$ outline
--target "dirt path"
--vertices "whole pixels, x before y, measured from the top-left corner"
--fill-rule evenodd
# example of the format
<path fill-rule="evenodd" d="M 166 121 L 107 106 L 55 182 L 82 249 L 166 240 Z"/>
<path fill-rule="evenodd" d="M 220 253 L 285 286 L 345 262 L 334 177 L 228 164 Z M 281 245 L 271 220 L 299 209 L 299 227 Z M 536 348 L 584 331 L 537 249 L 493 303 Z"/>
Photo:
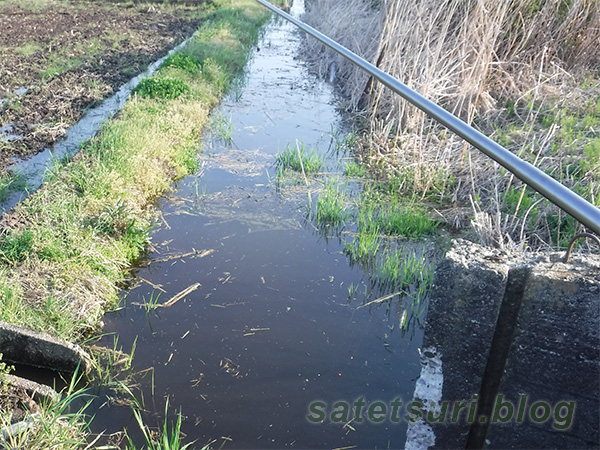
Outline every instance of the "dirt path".
<path fill-rule="evenodd" d="M 212 0 L 189 0 L 172 5 L 154 4 L 122 4 L 107 0 L 51 0 L 45 3 L 34 0 L 9 0 L 0 5 L 0 113 L 0 173 L 4 171 L 14 158 L 34 154 L 49 146 L 58 138 L 64 135 L 67 128 L 78 120 L 86 109 L 109 95 L 120 85 L 195 31 L 201 20 L 200 14 Z"/>

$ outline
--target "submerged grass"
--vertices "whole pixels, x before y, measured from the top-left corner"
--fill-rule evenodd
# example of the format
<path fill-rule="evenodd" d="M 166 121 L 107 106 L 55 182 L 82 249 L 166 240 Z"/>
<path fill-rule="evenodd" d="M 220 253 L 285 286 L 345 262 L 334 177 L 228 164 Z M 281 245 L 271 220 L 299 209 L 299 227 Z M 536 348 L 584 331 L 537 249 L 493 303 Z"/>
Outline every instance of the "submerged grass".
<path fill-rule="evenodd" d="M 351 263 L 361 263 L 366 266 L 374 260 L 379 250 L 382 246 L 383 237 L 381 236 L 377 227 L 371 227 L 368 231 L 364 231 L 355 236 L 353 240 L 344 244 L 344 253 L 349 256 Z"/>
<path fill-rule="evenodd" d="M 429 285 L 432 279 L 433 272 L 432 267 L 428 266 L 424 251 L 419 256 L 413 251 L 409 253 L 404 253 L 396 249 L 385 254 L 379 263 L 377 272 L 374 277 L 373 280 L 383 288 L 392 291 L 401 291 L 409 293 L 409 289 L 413 286 L 425 286 Z"/>
<path fill-rule="evenodd" d="M 18 172 L 11 172 L 9 173 L 0 175 L 0 202 L 4 201 L 9 197 L 11 193 L 24 190 L 27 186 L 26 179 L 22 173 Z"/>
<path fill-rule="evenodd" d="M 424 301 L 430 289 L 433 273 L 433 265 L 423 249 L 420 254 L 412 249 L 416 246 L 422 248 L 427 243 L 414 241 L 433 235 L 438 230 L 438 222 L 432 218 L 427 208 L 419 204 L 417 200 L 403 197 L 399 188 L 401 183 L 400 179 L 374 179 L 371 172 L 367 173 L 365 166 L 354 161 L 345 164 L 343 177 L 324 173 L 310 184 L 305 174 L 314 171 L 320 171 L 324 165 L 324 160 L 314 158 L 315 154 L 307 153 L 305 146 L 288 146 L 285 151 L 277 155 L 278 181 L 291 174 L 286 174 L 285 169 L 295 172 L 303 172 L 304 183 L 297 176 L 295 184 L 306 184 L 308 189 L 307 215 L 319 233 L 326 236 L 335 235 L 343 242 L 343 251 L 351 265 L 360 265 L 369 281 L 365 293 L 365 301 L 377 293 L 383 296 L 366 304 L 387 303 L 390 309 L 393 302 L 402 310 L 400 327 L 405 330 L 409 323 L 422 315 L 425 307 Z M 311 190 L 315 183 L 322 183 L 316 202 L 312 201 Z M 356 144 L 353 132 L 346 141 L 353 144 L 346 149 L 351 151 Z M 352 284 L 348 290 L 350 299 L 356 294 L 358 288 Z M 337 151 L 333 154 L 339 158 L 345 158 L 344 152 Z"/>
<path fill-rule="evenodd" d="M 423 249 L 420 253 L 410 249 L 427 244 L 413 241 L 435 234 L 439 223 L 433 220 L 428 210 L 413 199 L 406 199 L 401 196 L 396 181 L 381 181 L 368 177 L 362 166 L 354 163 L 345 165 L 345 183 L 335 177 L 325 180 L 313 211 L 310 203 L 306 206 L 320 233 L 335 234 L 343 240 L 343 252 L 348 258 L 351 265 L 358 264 L 366 274 L 370 288 L 365 291 L 365 305 L 386 304 L 389 311 L 393 308 L 399 311 L 399 327 L 404 331 L 423 314 L 426 305 L 424 301 L 431 286 L 433 275 L 433 265 Z M 352 284 L 348 289 L 350 300 L 356 295 L 357 287 Z M 351 183 L 351 179 L 360 174 L 360 183 Z M 375 292 L 383 296 L 367 302 Z"/>
<path fill-rule="evenodd" d="M 222 141 L 225 145 L 229 147 L 233 144 L 233 124 L 231 118 L 226 116 L 221 112 L 217 112 L 211 116 L 210 122 L 210 132 L 213 137 L 218 139 Z"/>
<path fill-rule="evenodd" d="M 361 307 L 385 304 L 390 312 L 393 302 L 397 302 L 397 310 L 400 330 L 406 331 L 412 322 L 418 321 L 426 309 L 425 299 L 430 290 L 433 279 L 433 266 L 426 256 L 423 250 L 419 256 L 415 250 L 405 250 L 398 248 L 388 248 L 383 257 L 378 260 L 375 270 L 371 271 L 371 283 L 379 287 L 379 292 L 385 293 L 392 292 L 370 301 L 366 301 Z M 357 289 L 352 285 L 349 289 L 349 295 L 353 296 Z"/>
<path fill-rule="evenodd" d="M 165 417 L 161 428 L 158 434 L 153 430 L 144 422 L 141 411 L 143 408 L 138 402 L 133 409 L 133 413 L 137 423 L 143 435 L 144 441 L 143 447 L 137 447 L 126 431 L 125 434 L 127 441 L 127 450 L 135 450 L 141 448 L 148 450 L 183 450 L 190 449 L 195 442 L 191 442 L 184 445 L 182 441 L 181 422 L 182 424 L 182 414 L 180 410 L 175 420 L 169 428 L 168 412 L 169 400 L 168 396 L 165 405 Z M 207 450 L 210 445 L 206 445 L 200 450 Z"/>
<path fill-rule="evenodd" d="M 276 176 L 276 183 L 279 188 L 283 188 L 288 184 L 296 185 L 301 184 L 309 185 L 309 180 L 306 174 L 316 174 L 325 166 L 325 156 L 319 153 L 314 149 L 307 149 L 304 143 L 296 142 L 296 143 L 287 145 L 284 151 L 277 154 L 275 158 Z M 312 214 L 312 201 L 309 189 L 309 214 Z"/>

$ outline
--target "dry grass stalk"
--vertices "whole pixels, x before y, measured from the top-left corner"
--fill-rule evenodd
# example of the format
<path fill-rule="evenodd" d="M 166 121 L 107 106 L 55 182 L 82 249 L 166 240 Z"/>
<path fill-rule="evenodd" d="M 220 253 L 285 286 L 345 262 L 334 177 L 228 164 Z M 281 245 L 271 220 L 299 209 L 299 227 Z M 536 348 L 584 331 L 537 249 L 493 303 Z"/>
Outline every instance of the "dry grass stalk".
<path fill-rule="evenodd" d="M 166 302 L 157 306 L 164 307 L 169 307 L 173 305 L 188 295 L 192 292 L 198 289 L 201 285 L 200 283 L 196 283 L 192 285 L 191 285 L 174 296 Z"/>
<path fill-rule="evenodd" d="M 194 249 L 193 251 L 183 253 L 179 254 L 169 255 L 162 258 L 158 258 L 148 261 L 147 265 L 153 264 L 172 261 L 173 260 L 185 258 L 189 257 L 198 258 L 202 258 L 208 256 L 213 253 L 214 253 L 215 249 L 210 249 L 199 251 Z"/>
<path fill-rule="evenodd" d="M 522 157 L 571 187 L 580 186 L 592 201 L 598 201 L 594 185 L 600 171 L 593 167 L 574 175 L 585 162 L 584 148 L 599 137 L 595 118 L 600 119 L 600 111 L 592 112 L 591 126 L 581 127 L 581 119 L 590 109 L 590 99 L 600 99 L 600 4 L 598 0 L 549 1 L 519 0 L 428 0 L 416 3 L 405 0 L 346 0 L 342 1 L 314 0 L 309 3 L 305 20 L 394 76 L 410 87 L 477 127 Z M 521 183 L 482 154 L 448 133 L 417 109 L 378 83 L 369 86 L 367 77 L 361 71 L 309 42 L 310 53 L 317 58 L 322 73 L 334 60 L 339 64 L 339 80 L 352 108 L 358 107 L 366 87 L 370 87 L 368 99 L 369 131 L 363 143 L 363 160 L 389 176 L 401 179 L 401 190 L 459 208 L 472 204 L 472 228 L 484 242 L 498 246 L 537 247 L 562 243 L 560 211 L 543 201 L 532 205 Z M 564 117 L 578 120 L 579 134 L 571 139 Z M 506 200 L 506 193 L 522 190 L 516 206 Z M 550 116 L 551 126 L 541 126 Z"/>
<path fill-rule="evenodd" d="M 309 23 L 318 24 L 318 28 L 326 32 L 326 34 L 346 47 L 370 61 L 375 62 L 378 54 L 378 44 L 383 24 L 382 17 L 374 11 L 369 1 L 339 1 L 315 0 L 307 3 L 307 10 L 303 19 Z M 352 107 L 356 107 L 361 99 L 363 91 L 369 78 L 367 74 L 360 70 L 343 58 L 322 45 L 311 37 L 306 41 L 305 54 L 321 77 L 328 76 L 332 63 L 337 64 L 336 77 L 341 81 L 340 85 L 346 98 L 348 98 Z"/>

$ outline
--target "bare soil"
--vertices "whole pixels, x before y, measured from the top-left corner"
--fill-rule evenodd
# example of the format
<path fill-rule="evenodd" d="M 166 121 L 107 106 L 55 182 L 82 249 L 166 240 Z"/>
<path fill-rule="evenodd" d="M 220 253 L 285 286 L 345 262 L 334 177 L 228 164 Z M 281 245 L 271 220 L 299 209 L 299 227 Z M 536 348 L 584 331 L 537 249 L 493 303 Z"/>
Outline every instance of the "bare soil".
<path fill-rule="evenodd" d="M 0 4 L 0 116 L 0 174 L 16 158 L 34 154 L 52 145 L 55 140 L 65 134 L 67 128 L 78 120 L 87 109 L 111 94 L 122 84 L 195 31 L 200 23 L 199 12 L 210 4 L 211 0 L 187 0 L 168 5 L 160 3 L 117 2 L 109 0 L 9 0 Z"/>

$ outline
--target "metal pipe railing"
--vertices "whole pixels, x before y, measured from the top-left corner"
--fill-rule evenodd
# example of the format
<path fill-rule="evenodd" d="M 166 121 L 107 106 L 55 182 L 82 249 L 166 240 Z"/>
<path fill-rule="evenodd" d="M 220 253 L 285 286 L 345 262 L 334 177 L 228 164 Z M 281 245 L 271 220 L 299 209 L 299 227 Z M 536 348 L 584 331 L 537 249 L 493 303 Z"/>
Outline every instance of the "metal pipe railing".
<path fill-rule="evenodd" d="M 595 232 L 600 234 L 600 209 L 578 195 L 548 175 L 531 164 L 523 160 L 452 114 L 408 87 L 398 80 L 305 23 L 295 18 L 264 0 L 255 0 L 295 25 L 330 48 L 360 67 L 376 79 L 439 122 L 507 169 L 520 179 L 556 205 Z"/>

